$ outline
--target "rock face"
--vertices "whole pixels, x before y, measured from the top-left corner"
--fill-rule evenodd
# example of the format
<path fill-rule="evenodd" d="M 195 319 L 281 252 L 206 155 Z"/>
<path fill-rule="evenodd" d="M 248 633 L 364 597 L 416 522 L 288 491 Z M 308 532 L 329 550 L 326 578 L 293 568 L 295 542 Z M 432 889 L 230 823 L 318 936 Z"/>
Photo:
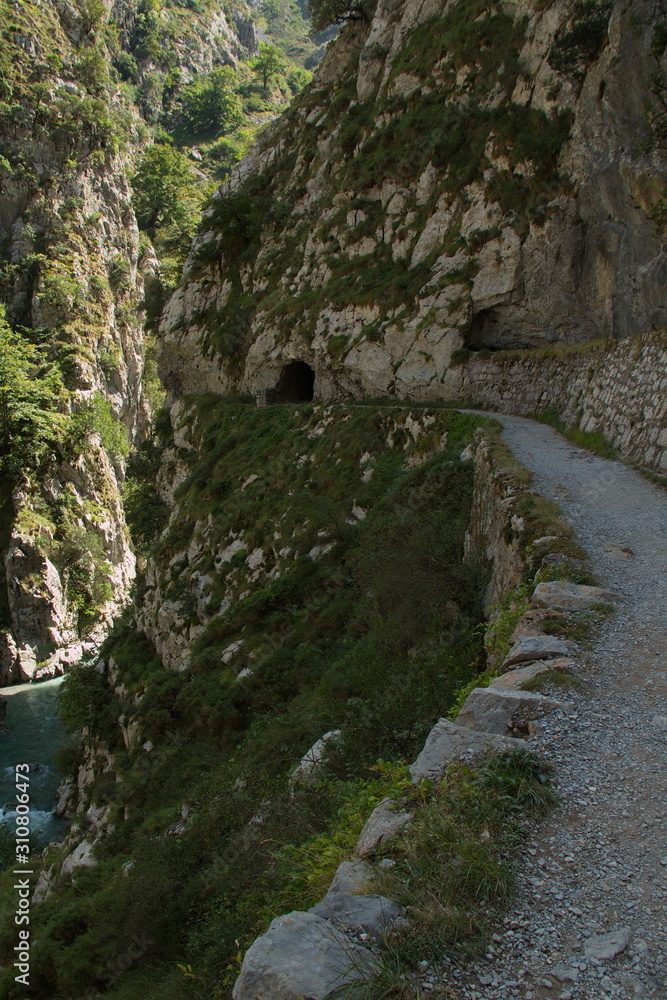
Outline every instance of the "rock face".
<path fill-rule="evenodd" d="M 195 391 L 257 390 L 277 385 L 287 364 L 300 359 L 315 372 L 315 398 L 393 395 L 418 399 L 455 398 L 462 392 L 463 371 L 452 365 L 453 352 L 577 343 L 597 338 L 620 338 L 663 325 L 667 320 L 663 289 L 667 265 L 656 223 L 664 195 L 665 151 L 651 122 L 658 114 L 651 84 L 667 57 L 654 54 L 652 0 L 613 4 L 606 31 L 593 28 L 563 0 L 542 8 L 523 2 L 510 7 L 491 4 L 474 20 L 463 2 L 382 0 L 368 26 L 347 27 L 330 48 L 312 86 L 239 165 L 209 214 L 209 229 L 196 239 L 183 283 L 169 304 L 164 319 L 160 366 L 172 396 Z M 592 49 L 587 57 L 572 38 L 588 30 Z M 262 205 L 261 218 L 245 216 L 249 198 Z M 229 222 L 243 217 L 242 238 Z"/>
<path fill-rule="evenodd" d="M 85 839 L 66 857 L 62 864 L 60 872 L 61 876 L 67 875 L 71 875 L 77 867 L 92 867 L 97 863 L 93 855 L 93 844 Z"/>

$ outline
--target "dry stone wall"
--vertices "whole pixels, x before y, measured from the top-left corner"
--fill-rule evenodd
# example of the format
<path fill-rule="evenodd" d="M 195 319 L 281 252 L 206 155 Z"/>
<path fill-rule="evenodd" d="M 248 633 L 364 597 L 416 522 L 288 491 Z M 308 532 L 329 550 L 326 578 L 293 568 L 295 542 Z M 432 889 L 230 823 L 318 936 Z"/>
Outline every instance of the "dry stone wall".
<path fill-rule="evenodd" d="M 554 409 L 566 423 L 586 432 L 600 432 L 624 456 L 658 472 L 667 473 L 667 333 L 661 331 L 614 343 L 603 342 L 553 354 L 501 352 L 491 355 L 474 354 L 459 370 L 459 397 L 501 412 L 520 415 Z"/>

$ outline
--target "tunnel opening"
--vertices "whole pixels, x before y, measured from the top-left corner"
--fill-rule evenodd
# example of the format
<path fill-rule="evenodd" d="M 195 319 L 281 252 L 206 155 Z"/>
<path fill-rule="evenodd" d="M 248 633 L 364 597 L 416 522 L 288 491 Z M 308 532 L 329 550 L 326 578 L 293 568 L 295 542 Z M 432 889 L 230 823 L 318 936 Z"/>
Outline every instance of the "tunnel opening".
<path fill-rule="evenodd" d="M 499 346 L 499 325 L 497 313 L 492 309 L 487 309 L 479 312 L 473 318 L 466 337 L 466 346 L 472 350 L 496 350 Z"/>
<path fill-rule="evenodd" d="M 276 389 L 275 396 L 278 403 L 301 403 L 313 401 L 314 395 L 315 371 L 304 361 L 293 361 L 283 367 Z"/>

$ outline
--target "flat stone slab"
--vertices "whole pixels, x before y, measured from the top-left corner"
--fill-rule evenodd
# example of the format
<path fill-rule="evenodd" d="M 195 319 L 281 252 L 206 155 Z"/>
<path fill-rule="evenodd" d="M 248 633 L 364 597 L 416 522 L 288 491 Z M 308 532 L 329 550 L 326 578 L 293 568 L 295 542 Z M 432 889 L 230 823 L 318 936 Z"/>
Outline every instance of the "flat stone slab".
<path fill-rule="evenodd" d="M 520 710 L 533 711 L 540 708 L 564 707 L 563 703 L 537 693 L 508 690 L 499 690 L 490 688 L 475 688 L 466 699 L 463 706 L 456 719 L 458 725 L 480 732 L 505 736 L 511 728 L 514 718 Z"/>
<path fill-rule="evenodd" d="M 358 858 L 340 863 L 329 888 L 329 892 L 344 893 L 355 893 L 362 892 L 372 877 L 372 870 L 362 859 Z"/>
<path fill-rule="evenodd" d="M 498 736 L 487 732 L 481 733 L 459 725 L 447 719 L 440 719 L 430 732 L 423 749 L 409 769 L 414 783 L 423 778 L 437 779 L 451 762 L 462 757 L 483 752 L 490 748 L 505 749 L 522 745 L 522 741 L 510 738 Z"/>
<path fill-rule="evenodd" d="M 510 650 L 501 667 L 501 673 L 518 664 L 564 656 L 568 654 L 568 645 L 564 640 L 550 635 L 519 635 Z"/>
<path fill-rule="evenodd" d="M 555 659 L 539 660 L 511 670 L 494 679 L 489 685 L 489 689 L 500 690 L 511 690 L 518 691 L 522 690 L 523 684 L 544 673 L 554 670 L 570 670 L 574 662 L 569 657 L 560 657 Z"/>
<path fill-rule="evenodd" d="M 532 603 L 538 607 L 544 607 L 562 611 L 581 610 L 589 607 L 594 604 L 613 601 L 617 595 L 610 591 L 599 587 L 576 584 L 566 581 L 551 581 L 538 584 L 532 595 Z"/>
<path fill-rule="evenodd" d="M 604 552 L 614 558 L 628 560 L 632 558 L 634 553 L 629 546 L 616 543 L 607 543 L 604 547 Z"/>
<path fill-rule="evenodd" d="M 286 915 L 275 918 L 266 933 L 255 940 L 245 955 L 239 975 L 233 989 L 233 1000 L 322 1000 L 344 990 L 350 984 L 370 977 L 375 969 L 374 956 L 366 949 L 356 945 L 329 921 L 311 912 L 294 911 Z"/>
<path fill-rule="evenodd" d="M 359 857 L 363 857 L 374 852 L 383 846 L 412 818 L 412 814 L 408 812 L 397 811 L 393 799 L 385 798 L 374 809 L 362 830 L 354 852 Z"/>
<path fill-rule="evenodd" d="M 329 891 L 321 902 L 312 907 L 309 911 L 331 922 L 342 930 L 348 932 L 361 932 L 377 939 L 381 938 L 384 932 L 403 918 L 404 912 L 398 904 L 387 898 L 377 894 L 359 895 Z"/>
<path fill-rule="evenodd" d="M 627 947 L 631 935 L 631 931 L 629 927 L 623 926 L 603 935 L 592 937 L 584 942 L 584 950 L 586 957 L 598 959 L 611 959 L 621 952 Z"/>

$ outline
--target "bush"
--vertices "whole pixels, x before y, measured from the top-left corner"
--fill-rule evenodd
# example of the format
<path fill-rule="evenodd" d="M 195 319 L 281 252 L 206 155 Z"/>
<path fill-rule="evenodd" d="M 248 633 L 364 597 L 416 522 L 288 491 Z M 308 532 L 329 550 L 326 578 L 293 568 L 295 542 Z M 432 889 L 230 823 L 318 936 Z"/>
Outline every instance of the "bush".
<path fill-rule="evenodd" d="M 103 734 L 113 745 L 117 743 L 116 733 L 120 735 L 117 723 L 117 700 L 113 694 L 105 678 L 89 660 L 71 666 L 64 678 L 58 696 L 58 708 L 59 714 L 68 732 L 75 733 L 87 728 L 93 733 Z"/>
<path fill-rule="evenodd" d="M 575 14 L 573 26 L 568 31 L 558 30 L 548 56 L 549 65 L 557 71 L 567 74 L 580 74 L 585 65 L 596 59 L 604 43 L 612 5 L 610 0 L 585 0 L 579 6 Z"/>
<path fill-rule="evenodd" d="M 86 447 L 92 434 L 99 434 L 102 446 L 110 453 L 118 458 L 126 457 L 129 453 L 129 437 L 126 427 L 114 416 L 110 401 L 101 392 L 96 392 L 72 417 L 70 423 L 70 438 L 71 446 L 77 454 L 81 453 Z"/>

